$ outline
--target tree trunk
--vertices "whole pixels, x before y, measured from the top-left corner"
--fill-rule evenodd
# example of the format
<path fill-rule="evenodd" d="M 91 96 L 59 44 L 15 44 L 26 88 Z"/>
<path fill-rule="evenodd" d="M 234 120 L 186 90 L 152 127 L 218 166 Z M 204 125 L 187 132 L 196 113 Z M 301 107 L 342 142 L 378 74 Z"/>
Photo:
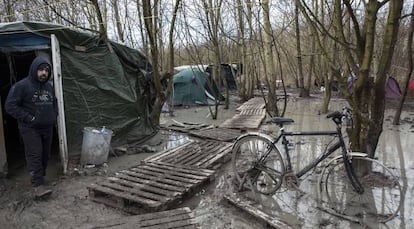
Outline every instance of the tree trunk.
<path fill-rule="evenodd" d="M 244 34 L 245 30 L 244 29 L 244 22 L 243 3 L 241 0 L 237 0 L 237 23 L 238 31 L 237 40 L 239 55 L 241 57 L 239 60 L 241 64 L 241 69 L 238 69 L 238 73 L 246 71 L 242 68 L 245 68 L 246 64 L 246 44 Z M 246 97 L 246 87 L 247 85 L 246 74 L 242 74 L 236 79 L 239 96 L 241 98 L 244 100 Z"/>
<path fill-rule="evenodd" d="M 3 0 L 3 4 L 6 12 L 6 16 L 4 18 L 7 22 L 11 22 L 16 21 L 15 12 L 13 4 L 13 2 L 9 0 Z"/>
<path fill-rule="evenodd" d="M 125 42 L 124 34 L 124 30 L 122 26 L 123 24 L 121 21 L 120 15 L 119 13 L 118 0 L 111 0 L 112 2 L 112 3 L 114 14 L 115 19 L 114 24 L 118 35 L 118 39 L 123 43 Z"/>
<path fill-rule="evenodd" d="M 377 76 L 375 82 L 373 103 L 371 107 L 371 120 L 369 123 L 366 138 L 366 151 L 371 157 L 375 157 L 375 150 L 377 146 L 382 129 L 385 109 L 385 88 L 387 80 L 387 73 L 388 73 L 396 42 L 399 28 L 399 22 L 403 4 L 403 0 L 392 0 L 389 5 L 389 11 L 386 29 L 383 43 L 383 47 L 379 64 Z"/>
<path fill-rule="evenodd" d="M 279 114 L 277 103 L 276 86 L 276 77 L 275 64 L 273 60 L 274 57 L 273 52 L 273 34 L 270 22 L 269 5 L 269 0 L 262 0 L 263 17 L 263 21 L 264 31 L 263 37 L 265 61 L 265 76 L 268 83 L 269 91 L 268 96 L 267 111 L 273 116 L 278 116 Z"/>
<path fill-rule="evenodd" d="M 399 125 L 400 123 L 400 118 L 404 103 L 406 98 L 407 92 L 408 87 L 411 75 L 413 71 L 413 60 L 412 45 L 413 41 L 414 23 L 414 17 L 413 19 L 414 11 L 414 5 L 413 3 L 411 13 L 410 24 L 407 39 L 407 54 L 408 70 L 404 80 L 403 87 L 402 97 L 401 97 L 399 102 L 398 107 L 394 116 L 393 123 L 395 125 Z"/>
<path fill-rule="evenodd" d="M 301 35 L 300 37 L 299 18 L 299 11 L 298 6 L 296 1 L 295 3 L 295 21 L 296 41 L 297 57 L 298 71 L 298 75 L 299 93 L 299 97 L 309 97 L 309 91 L 306 90 L 304 84 L 303 65 L 302 60 L 301 41 L 300 43 Z"/>
<path fill-rule="evenodd" d="M 97 0 L 91 0 L 96 12 L 97 18 L 99 25 L 99 30 L 100 38 L 107 44 L 108 48 L 111 53 L 113 52 L 113 50 L 108 38 L 107 34 L 107 30 L 105 26 L 104 18 L 103 17 Z"/>

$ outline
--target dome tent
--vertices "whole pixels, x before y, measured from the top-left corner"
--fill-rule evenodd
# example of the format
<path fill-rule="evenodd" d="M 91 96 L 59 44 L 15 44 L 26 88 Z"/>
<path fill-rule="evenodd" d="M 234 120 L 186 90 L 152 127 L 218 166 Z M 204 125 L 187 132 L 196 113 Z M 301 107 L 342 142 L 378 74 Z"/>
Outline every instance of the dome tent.
<path fill-rule="evenodd" d="M 218 89 L 215 83 L 211 78 L 209 74 L 205 72 L 201 71 L 197 69 L 185 69 L 174 75 L 173 80 L 173 90 L 170 95 L 170 101 L 175 105 L 193 105 L 197 104 L 201 105 L 205 105 L 214 103 L 215 96 L 218 96 L 220 101 L 224 101 L 224 97 L 220 94 Z"/>

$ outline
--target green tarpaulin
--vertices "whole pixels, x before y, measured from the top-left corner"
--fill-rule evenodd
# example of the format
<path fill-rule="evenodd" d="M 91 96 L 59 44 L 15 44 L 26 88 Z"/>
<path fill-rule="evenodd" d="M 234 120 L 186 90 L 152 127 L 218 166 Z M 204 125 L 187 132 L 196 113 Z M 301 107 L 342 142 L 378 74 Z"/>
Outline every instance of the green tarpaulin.
<path fill-rule="evenodd" d="M 21 52 L 46 48 L 50 48 L 50 35 L 55 33 L 60 45 L 64 103 L 69 156 L 79 155 L 82 143 L 83 127 L 96 127 L 105 126 L 115 132 L 112 138 L 112 145 L 118 145 L 131 142 L 136 142 L 155 133 L 156 128 L 150 123 L 148 98 L 144 74 L 151 71 L 151 66 L 146 58 L 138 51 L 116 43 L 112 42 L 113 54 L 109 50 L 108 45 L 102 42 L 97 35 L 54 24 L 34 22 L 18 22 L 14 23 L 0 23 L 0 53 L 15 52 Z"/>

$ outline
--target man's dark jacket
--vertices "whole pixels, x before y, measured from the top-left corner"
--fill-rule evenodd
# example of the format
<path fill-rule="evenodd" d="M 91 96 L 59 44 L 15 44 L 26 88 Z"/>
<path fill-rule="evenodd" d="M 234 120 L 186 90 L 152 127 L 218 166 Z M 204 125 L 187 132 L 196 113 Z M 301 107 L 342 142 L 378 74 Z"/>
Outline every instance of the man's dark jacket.
<path fill-rule="evenodd" d="M 28 76 L 13 85 L 9 92 L 5 105 L 6 112 L 17 119 L 19 128 L 46 128 L 50 127 L 56 123 L 57 111 L 57 105 L 54 90 L 49 80 L 51 77 L 51 70 L 49 69 L 48 79 L 44 82 L 40 82 L 37 77 L 37 70 L 39 65 L 44 63 L 48 64 L 50 69 L 50 66 L 46 60 L 40 57 L 36 57 L 33 61 L 29 70 Z"/>

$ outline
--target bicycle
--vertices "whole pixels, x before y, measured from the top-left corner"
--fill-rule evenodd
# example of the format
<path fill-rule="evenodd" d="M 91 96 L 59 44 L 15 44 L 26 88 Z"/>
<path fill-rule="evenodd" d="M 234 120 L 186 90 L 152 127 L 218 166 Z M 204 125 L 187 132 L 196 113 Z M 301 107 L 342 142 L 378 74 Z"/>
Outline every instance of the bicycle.
<path fill-rule="evenodd" d="M 379 222 L 387 222 L 396 216 L 400 208 L 401 198 L 401 186 L 397 177 L 393 175 L 392 171 L 377 160 L 369 158 L 367 154 L 351 152 L 346 144 L 342 132 L 342 126 L 352 125 L 352 112 L 349 108 L 345 108 L 341 111 L 336 111 L 327 115 L 336 125 L 336 130 L 318 131 L 285 131 L 284 124 L 293 123 L 294 119 L 279 117 L 273 117 L 270 122 L 279 126 L 281 132 L 275 139 L 270 135 L 262 133 L 247 133 L 237 138 L 233 145 L 231 166 L 234 174 L 234 181 L 237 191 L 248 189 L 264 195 L 274 195 L 284 183 L 288 189 L 298 189 L 299 179 L 326 159 L 339 149 L 341 150 L 341 155 L 336 156 L 327 163 L 322 170 L 319 181 L 319 190 L 322 202 L 337 214 L 344 216 L 351 216 L 366 217 L 375 216 Z M 290 142 L 287 137 L 292 136 L 333 136 L 337 141 L 331 144 L 313 160 L 298 171 L 293 172 L 289 148 Z M 284 150 L 283 158 L 277 145 L 281 140 Z"/>

